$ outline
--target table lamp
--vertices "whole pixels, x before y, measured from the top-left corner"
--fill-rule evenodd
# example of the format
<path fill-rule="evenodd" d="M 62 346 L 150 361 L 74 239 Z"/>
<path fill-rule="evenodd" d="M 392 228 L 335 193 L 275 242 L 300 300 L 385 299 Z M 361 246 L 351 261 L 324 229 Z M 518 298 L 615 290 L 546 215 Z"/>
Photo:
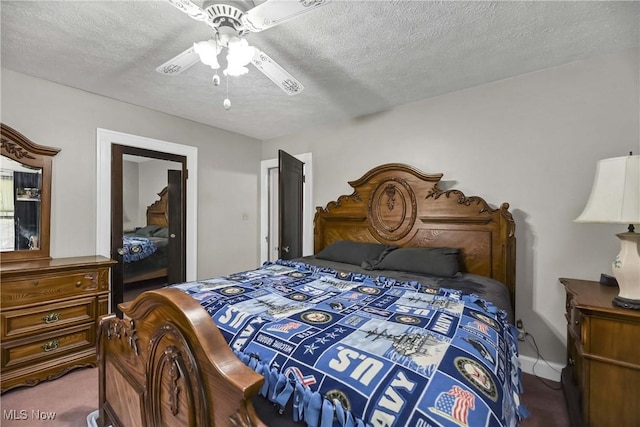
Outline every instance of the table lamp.
<path fill-rule="evenodd" d="M 619 293 L 613 300 L 613 304 L 624 308 L 640 310 L 640 233 L 635 233 L 634 224 L 640 224 L 640 155 L 633 155 L 631 152 L 628 156 L 611 158 L 601 160 L 597 163 L 595 179 L 591 193 L 584 210 L 575 221 L 580 222 L 629 224 L 627 232 L 617 234 L 621 244 L 621 250 L 612 263 L 612 272 L 618 283 Z"/>

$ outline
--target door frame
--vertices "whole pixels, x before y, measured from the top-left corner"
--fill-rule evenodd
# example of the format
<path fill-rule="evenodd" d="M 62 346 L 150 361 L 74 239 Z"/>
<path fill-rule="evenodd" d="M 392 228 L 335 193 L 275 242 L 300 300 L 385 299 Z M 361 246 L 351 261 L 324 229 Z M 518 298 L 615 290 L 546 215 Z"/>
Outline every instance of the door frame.
<path fill-rule="evenodd" d="M 313 183 L 312 153 L 304 153 L 293 156 L 304 163 L 304 169 L 305 181 L 303 185 L 303 256 L 313 255 L 313 222 L 314 214 L 312 193 Z M 269 198 L 269 169 L 278 168 L 278 158 L 261 161 L 260 184 L 260 235 L 259 239 L 260 243 L 260 262 L 266 261 L 268 254 L 268 244 L 265 238 L 268 236 L 269 230 L 268 216 Z"/>
<path fill-rule="evenodd" d="M 183 195 L 186 185 L 187 163 L 186 156 L 111 143 L 111 258 L 119 262 L 111 268 L 111 275 L 110 312 L 122 317 L 122 313 L 117 305 L 124 301 L 124 297 L 127 287 L 124 283 L 125 267 L 124 257 L 118 252 L 122 250 L 124 233 L 123 224 L 124 203 L 123 198 L 125 192 L 123 168 L 125 154 L 153 160 L 179 163 L 179 170 L 172 170 L 170 165 L 165 163 L 162 168 L 166 170 L 164 178 L 165 182 L 165 187 L 169 192 L 165 214 L 168 220 L 169 237 L 175 236 L 179 238 L 169 238 L 167 249 L 167 284 L 185 282 L 185 260 L 186 256 L 185 243 L 185 199 Z M 138 217 L 135 225 L 149 225 L 145 222 L 141 224 Z M 171 181 L 170 176 L 178 177 L 177 182 Z M 152 195 L 157 191 L 159 187 L 154 187 Z"/>
<path fill-rule="evenodd" d="M 186 281 L 196 280 L 197 274 L 197 203 L 198 151 L 197 147 L 189 146 L 105 129 L 97 128 L 97 152 L 96 221 L 96 254 L 110 258 L 111 242 L 111 145 L 115 144 L 186 156 L 189 174 L 186 184 L 187 211 L 185 219 L 187 240 L 186 245 Z"/>

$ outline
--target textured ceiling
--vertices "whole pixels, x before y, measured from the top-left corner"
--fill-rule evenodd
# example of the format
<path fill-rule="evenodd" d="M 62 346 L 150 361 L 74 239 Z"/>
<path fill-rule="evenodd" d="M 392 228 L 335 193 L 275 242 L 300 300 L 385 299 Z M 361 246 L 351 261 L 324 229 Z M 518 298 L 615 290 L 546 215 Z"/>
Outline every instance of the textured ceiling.
<path fill-rule="evenodd" d="M 176 77 L 157 74 L 155 68 L 198 41 L 210 39 L 211 31 L 204 23 L 195 21 L 165 1 L 1 1 L 1 63 L 4 68 L 264 140 L 310 128 L 387 110 L 399 105 L 589 57 L 639 47 L 640 2 L 570 2 L 350 1 L 334 0 L 327 5 L 278 26 L 246 36 L 250 44 L 262 49 L 306 87 L 300 95 L 288 96 L 254 67 L 244 76 L 229 79 L 229 95 L 233 108 L 226 112 L 221 105 L 225 97 L 224 78 L 221 87 L 211 85 L 212 70 L 200 62 Z"/>

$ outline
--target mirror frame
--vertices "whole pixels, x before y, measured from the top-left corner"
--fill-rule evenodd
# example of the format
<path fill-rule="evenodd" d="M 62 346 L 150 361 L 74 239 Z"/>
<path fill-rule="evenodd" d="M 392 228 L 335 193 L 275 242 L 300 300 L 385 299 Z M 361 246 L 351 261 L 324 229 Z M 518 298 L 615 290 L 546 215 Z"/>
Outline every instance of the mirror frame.
<path fill-rule="evenodd" d="M 50 259 L 50 227 L 52 158 L 61 150 L 58 148 L 43 146 L 36 144 L 17 131 L 1 122 L 0 125 L 1 129 L 0 146 L 0 154 L 28 166 L 42 169 L 42 182 L 40 208 L 40 224 L 39 249 L 6 251 L 1 251 L 1 262 L 32 260 L 43 259 Z"/>

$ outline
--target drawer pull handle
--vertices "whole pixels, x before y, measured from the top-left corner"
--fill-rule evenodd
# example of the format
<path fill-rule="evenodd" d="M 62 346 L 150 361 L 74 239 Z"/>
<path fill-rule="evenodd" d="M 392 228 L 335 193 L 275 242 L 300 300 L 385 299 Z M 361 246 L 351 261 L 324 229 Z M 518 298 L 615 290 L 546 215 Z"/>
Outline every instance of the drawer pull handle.
<path fill-rule="evenodd" d="M 48 324 L 51 324 L 59 321 L 60 319 L 60 313 L 56 312 L 52 312 L 43 316 L 43 321 Z"/>
<path fill-rule="evenodd" d="M 82 283 L 81 281 L 77 281 L 75 285 L 77 286 L 75 287 L 79 287 L 83 284 Z"/>
<path fill-rule="evenodd" d="M 44 352 L 49 352 L 55 350 L 59 347 L 59 341 L 57 340 L 51 340 L 42 345 L 41 348 L 42 348 Z"/>
<path fill-rule="evenodd" d="M 574 322 L 577 326 L 579 324 L 579 320 L 575 320 Z"/>
<path fill-rule="evenodd" d="M 33 283 L 34 286 L 38 286 L 39 282 L 38 280 L 34 280 Z"/>

